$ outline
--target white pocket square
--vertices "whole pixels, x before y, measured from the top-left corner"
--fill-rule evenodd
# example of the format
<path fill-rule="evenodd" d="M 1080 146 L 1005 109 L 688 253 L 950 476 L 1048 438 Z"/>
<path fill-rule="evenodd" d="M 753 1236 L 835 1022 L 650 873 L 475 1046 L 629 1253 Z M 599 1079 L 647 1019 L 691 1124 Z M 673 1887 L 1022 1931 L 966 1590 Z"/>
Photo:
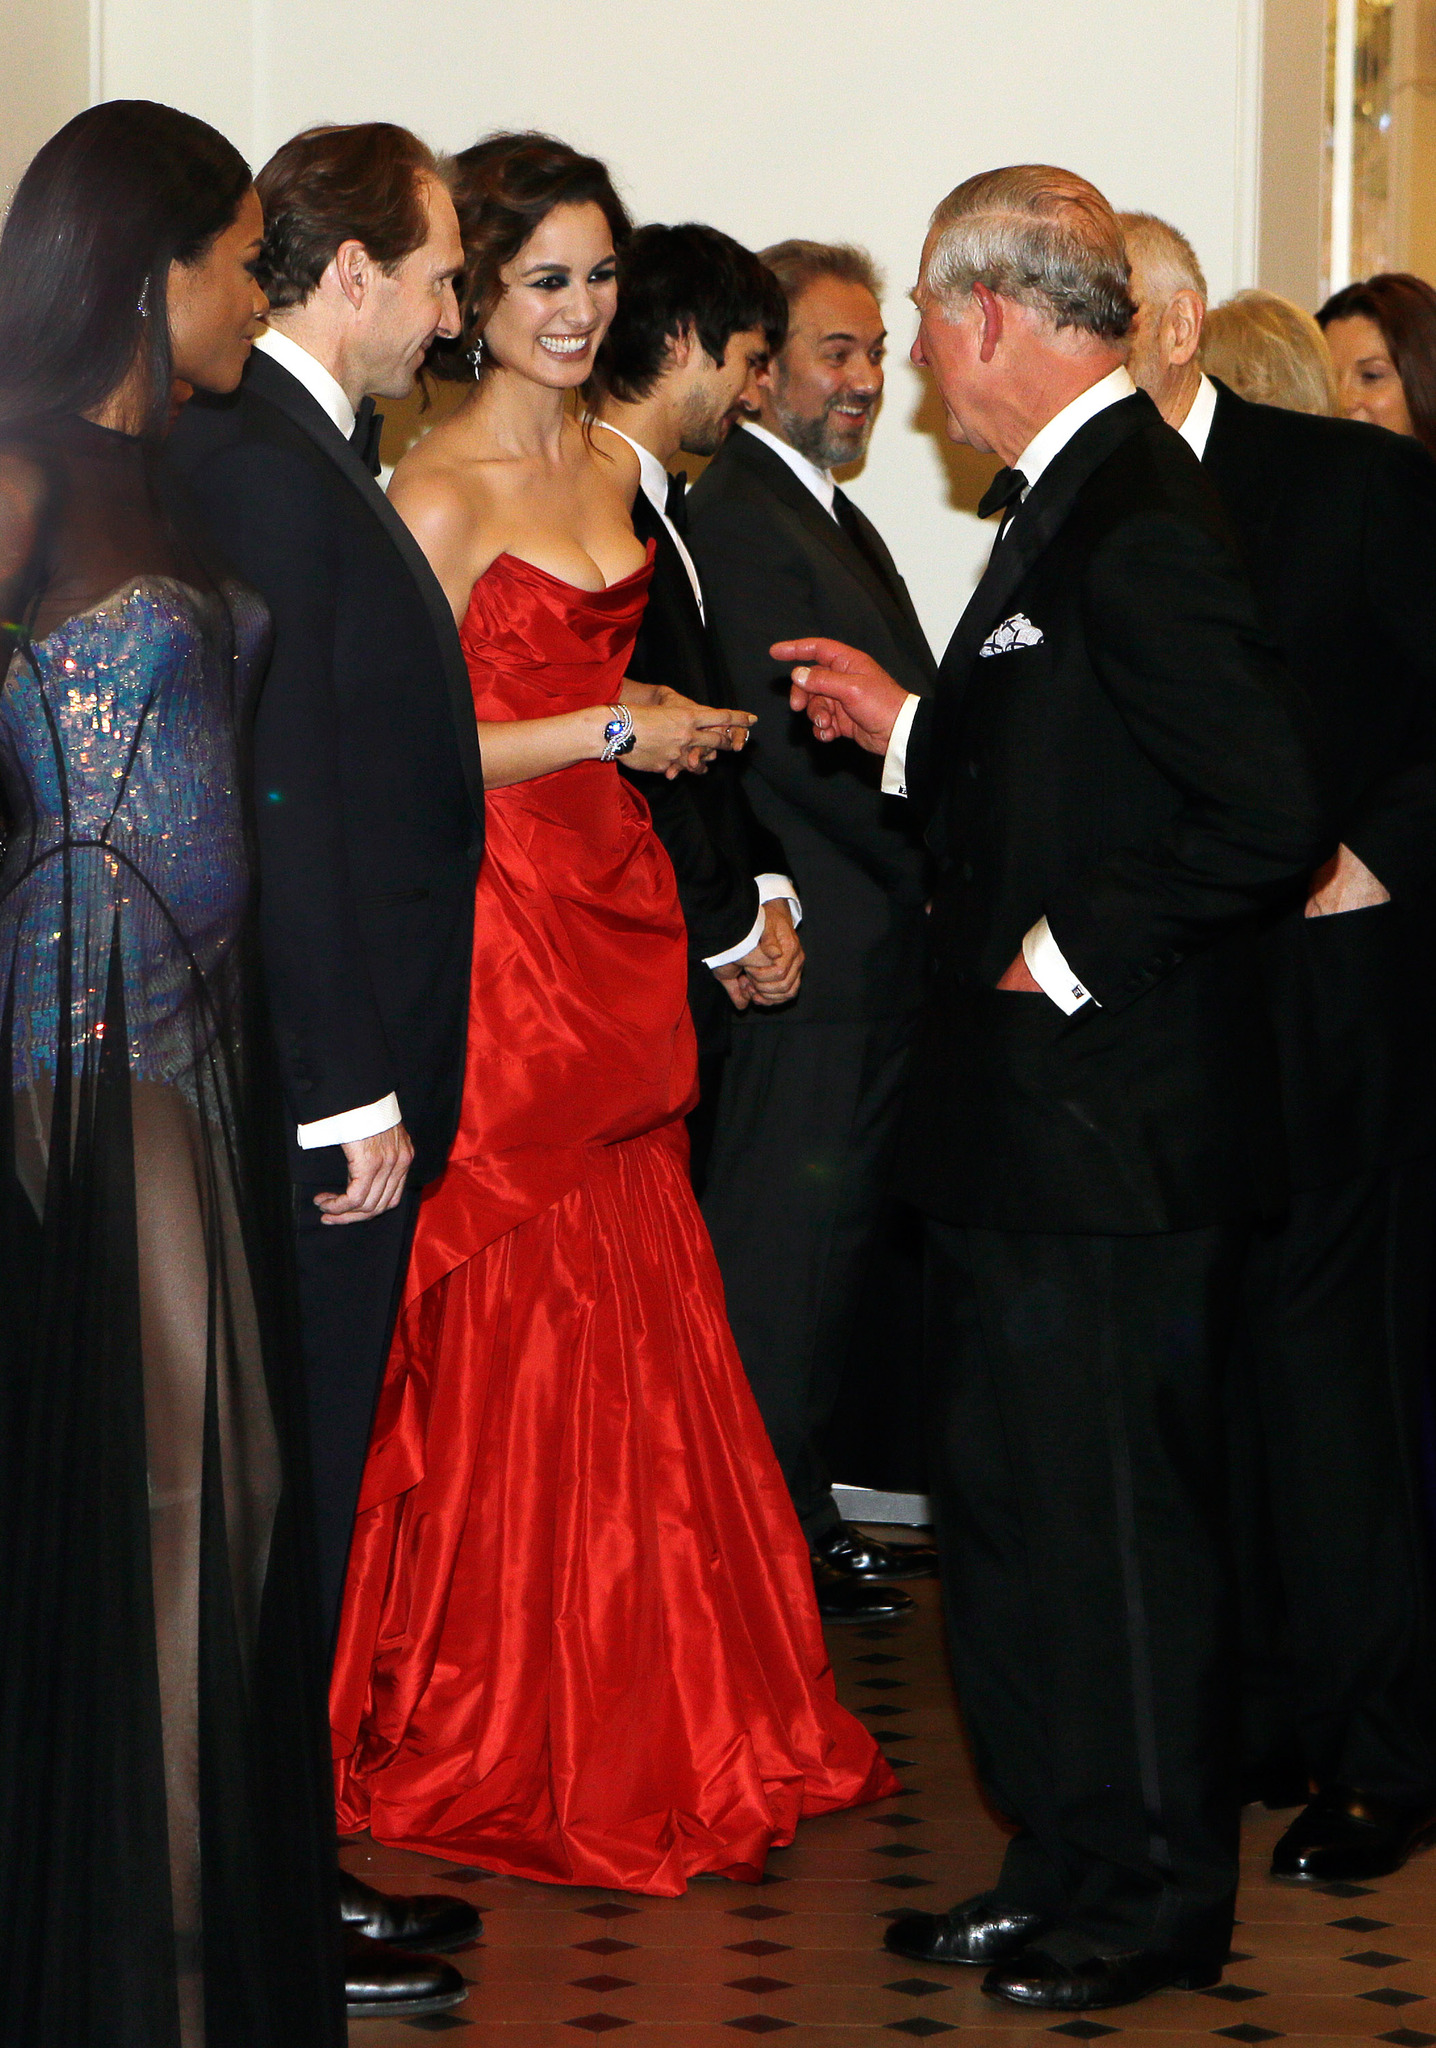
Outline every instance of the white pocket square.
<path fill-rule="evenodd" d="M 979 649 L 979 656 L 985 658 L 1044 643 L 1044 634 L 1024 615 L 1019 613 L 1012 616 L 996 627 Z"/>

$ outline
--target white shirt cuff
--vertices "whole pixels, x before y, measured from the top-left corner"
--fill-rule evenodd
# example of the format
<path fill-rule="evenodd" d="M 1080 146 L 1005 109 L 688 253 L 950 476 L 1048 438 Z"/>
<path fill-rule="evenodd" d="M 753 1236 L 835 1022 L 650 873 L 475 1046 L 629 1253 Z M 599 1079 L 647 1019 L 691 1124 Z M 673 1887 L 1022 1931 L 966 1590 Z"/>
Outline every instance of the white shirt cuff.
<path fill-rule="evenodd" d="M 895 720 L 884 759 L 881 786 L 882 794 L 907 797 L 906 774 L 906 753 L 913 721 L 918 707 L 922 700 L 917 694 L 909 693 Z"/>
<path fill-rule="evenodd" d="M 773 900 L 787 899 L 795 927 L 802 922 L 802 907 L 791 877 L 774 873 L 764 873 L 754 877 L 759 893 L 760 911 L 755 924 L 743 941 L 718 955 L 705 958 L 704 964 L 713 970 L 736 963 L 752 952 L 762 938 L 766 921 L 762 906 Z"/>
<path fill-rule="evenodd" d="M 377 1135 L 394 1127 L 403 1121 L 396 1093 L 392 1092 L 380 1101 L 296 1127 L 300 1149 L 315 1149 L 330 1145 L 354 1142 Z"/>
<path fill-rule="evenodd" d="M 1096 1000 L 1073 973 L 1052 934 L 1045 916 L 1024 935 L 1022 953 L 1028 969 L 1043 991 L 1065 1014 L 1070 1015 L 1085 1004 Z"/>

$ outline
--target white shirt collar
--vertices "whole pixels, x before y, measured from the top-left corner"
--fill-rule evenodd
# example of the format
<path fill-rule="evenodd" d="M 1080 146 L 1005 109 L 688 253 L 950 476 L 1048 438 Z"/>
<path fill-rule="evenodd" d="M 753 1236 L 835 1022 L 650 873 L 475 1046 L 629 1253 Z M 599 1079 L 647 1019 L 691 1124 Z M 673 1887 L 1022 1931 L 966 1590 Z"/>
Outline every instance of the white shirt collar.
<path fill-rule="evenodd" d="M 630 446 L 638 457 L 640 466 L 640 488 L 662 521 L 676 548 L 686 570 L 701 617 L 705 616 L 701 586 L 695 565 L 683 539 L 667 513 L 667 498 L 669 474 L 660 459 L 653 452 L 607 420 L 599 420 L 597 424 Z"/>
<path fill-rule="evenodd" d="M 781 458 L 830 515 L 835 518 L 834 505 L 836 482 L 830 472 L 819 468 L 800 452 L 781 440 L 756 421 L 746 419 L 741 422 L 743 429 L 755 436 Z"/>
<path fill-rule="evenodd" d="M 1110 406 L 1133 394 L 1136 388 L 1125 365 L 1120 365 L 1079 395 L 1049 420 L 1036 434 L 1011 467 L 1022 472 L 1029 490 L 1067 444 L 1089 420 Z"/>
<path fill-rule="evenodd" d="M 654 453 L 608 420 L 600 420 L 595 423 L 615 435 L 632 449 L 639 459 L 641 487 L 655 510 L 666 519 L 666 506 L 669 475 L 664 465 Z"/>
<path fill-rule="evenodd" d="M 1186 417 L 1177 431 L 1193 450 L 1199 460 L 1203 458 L 1215 413 L 1218 392 L 1211 379 L 1202 373 L 1197 392 Z"/>
<path fill-rule="evenodd" d="M 304 348 L 287 335 L 270 326 L 258 336 L 254 345 L 280 364 L 311 394 L 346 440 L 352 435 L 357 415 L 344 390 L 328 370 Z"/>

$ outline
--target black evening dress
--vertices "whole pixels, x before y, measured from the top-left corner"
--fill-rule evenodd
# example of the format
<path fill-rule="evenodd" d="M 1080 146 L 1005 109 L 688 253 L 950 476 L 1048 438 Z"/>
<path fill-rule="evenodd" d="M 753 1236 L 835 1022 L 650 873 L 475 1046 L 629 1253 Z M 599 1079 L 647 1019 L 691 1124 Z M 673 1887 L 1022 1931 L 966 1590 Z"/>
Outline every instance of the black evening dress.
<path fill-rule="evenodd" d="M 46 2048 L 340 2048 L 344 2024 L 321 1658 L 303 1493 L 306 1484 L 278 1112 L 270 1086 L 251 945 L 243 731 L 268 629 L 260 601 L 210 566 L 188 522 L 163 505 L 153 451 L 140 441 L 68 416 L 0 437 L 0 1269 L 0 1997 L 4 2041 Z"/>

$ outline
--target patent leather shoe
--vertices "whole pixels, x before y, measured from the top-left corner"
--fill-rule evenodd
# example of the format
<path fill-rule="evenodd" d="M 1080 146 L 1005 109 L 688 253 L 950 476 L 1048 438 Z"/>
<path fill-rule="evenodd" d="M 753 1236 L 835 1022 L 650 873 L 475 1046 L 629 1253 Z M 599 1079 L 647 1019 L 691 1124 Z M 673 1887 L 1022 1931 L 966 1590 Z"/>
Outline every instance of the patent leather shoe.
<path fill-rule="evenodd" d="M 933 1577 L 938 1575 L 938 1552 L 930 1545 L 886 1544 L 864 1536 L 852 1525 L 844 1523 L 810 1548 L 814 1561 L 853 1576 L 884 1582 Z"/>
<path fill-rule="evenodd" d="M 1161 1951 L 1137 1951 L 1065 1962 L 1037 1948 L 1029 1948 L 1020 1955 L 990 1969 L 981 1986 L 984 1993 L 1022 2007 L 1045 2011 L 1076 2013 L 1132 2003 L 1164 1988 L 1203 1989 L 1220 1982 L 1222 1962 L 1208 1963 Z"/>
<path fill-rule="evenodd" d="M 856 1622 L 889 1620 L 910 1612 L 914 1605 L 912 1597 L 897 1587 L 857 1577 L 815 1561 L 813 1574 L 818 1610 L 823 1620 L 834 1622 Z"/>
<path fill-rule="evenodd" d="M 345 1976 L 347 2011 L 350 2018 L 379 2017 L 424 2017 L 448 2011 L 466 2000 L 469 1986 L 453 1966 L 433 1957 L 412 1954 L 393 1948 L 345 1928 Z"/>
<path fill-rule="evenodd" d="M 341 1915 L 345 1928 L 373 1940 L 424 1953 L 446 1953 L 465 1946 L 481 1937 L 482 1926 L 479 1914 L 469 1902 L 448 1894 L 422 1895 L 391 1895 L 379 1891 L 351 1874 L 340 1871 L 340 1899 Z"/>
<path fill-rule="evenodd" d="M 918 1962 L 949 1965 L 993 1965 L 1014 1957 L 1052 1923 L 1043 1915 L 1003 1905 L 993 1892 L 984 1892 L 942 1914 L 911 1912 L 900 1915 L 889 1924 L 883 1939 L 887 1951 Z"/>
<path fill-rule="evenodd" d="M 1281 1880 L 1313 1883 L 1358 1882 L 1387 1875 L 1401 1868 L 1413 1851 L 1436 1836 L 1436 1808 L 1431 1801 L 1414 1804 L 1379 1800 L 1349 1788 L 1331 1788 L 1314 1796 L 1278 1841 L 1272 1855 L 1271 1876 Z"/>

